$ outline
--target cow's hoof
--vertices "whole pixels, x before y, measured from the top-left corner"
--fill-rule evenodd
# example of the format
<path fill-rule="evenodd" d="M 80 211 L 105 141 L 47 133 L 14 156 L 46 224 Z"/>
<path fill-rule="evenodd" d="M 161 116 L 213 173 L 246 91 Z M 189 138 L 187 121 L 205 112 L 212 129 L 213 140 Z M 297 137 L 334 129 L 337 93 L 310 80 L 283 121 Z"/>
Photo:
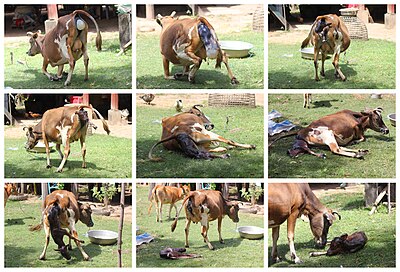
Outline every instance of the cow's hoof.
<path fill-rule="evenodd" d="M 56 75 L 56 77 L 50 77 L 50 81 L 59 81 L 59 79 Z"/>
<path fill-rule="evenodd" d="M 39 258 L 39 260 L 45 260 L 45 256 L 42 256 L 42 254 Z"/>
<path fill-rule="evenodd" d="M 277 257 L 273 257 L 275 258 L 272 258 L 272 263 L 277 263 L 281 262 L 281 258 Z"/>
<path fill-rule="evenodd" d="M 234 76 L 231 80 L 231 84 L 234 85 L 240 84 L 239 83 L 239 82 Z"/>
<path fill-rule="evenodd" d="M 68 86 L 72 83 L 70 81 L 66 81 L 64 85 L 64 86 Z"/>
<path fill-rule="evenodd" d="M 317 77 L 316 76 L 315 81 L 319 81 L 321 80 Z"/>
<path fill-rule="evenodd" d="M 57 169 L 56 172 L 58 173 L 60 173 L 64 170 L 62 169 Z"/>
<path fill-rule="evenodd" d="M 175 80 L 177 80 L 181 78 L 183 78 L 181 77 L 185 74 L 181 73 L 175 73 L 173 77 L 174 77 Z"/>
<path fill-rule="evenodd" d="M 225 244 L 224 240 L 222 238 L 219 242 L 222 244 Z"/>
<path fill-rule="evenodd" d="M 53 166 L 50 165 L 47 165 L 46 168 L 49 169 Z"/>
<path fill-rule="evenodd" d="M 84 81 L 88 81 L 89 79 L 88 78 L 84 78 Z"/>
<path fill-rule="evenodd" d="M 189 248 L 189 245 L 185 245 L 185 248 Z"/>
<path fill-rule="evenodd" d="M 256 145 L 251 145 L 251 149 L 256 149 Z"/>

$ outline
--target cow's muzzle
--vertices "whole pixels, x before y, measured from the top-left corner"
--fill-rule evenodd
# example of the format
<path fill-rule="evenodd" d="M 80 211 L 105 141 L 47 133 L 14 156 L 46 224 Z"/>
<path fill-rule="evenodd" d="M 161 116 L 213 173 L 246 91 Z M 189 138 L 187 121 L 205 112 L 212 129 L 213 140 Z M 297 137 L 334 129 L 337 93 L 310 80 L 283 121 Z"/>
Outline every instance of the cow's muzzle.
<path fill-rule="evenodd" d="M 389 133 L 389 129 L 385 127 L 386 128 L 381 128 L 380 131 L 381 133 L 385 134 L 385 135 Z"/>
<path fill-rule="evenodd" d="M 320 249 L 324 248 L 327 242 L 327 239 L 325 238 L 321 238 L 315 241 L 315 247 L 319 249 Z"/>

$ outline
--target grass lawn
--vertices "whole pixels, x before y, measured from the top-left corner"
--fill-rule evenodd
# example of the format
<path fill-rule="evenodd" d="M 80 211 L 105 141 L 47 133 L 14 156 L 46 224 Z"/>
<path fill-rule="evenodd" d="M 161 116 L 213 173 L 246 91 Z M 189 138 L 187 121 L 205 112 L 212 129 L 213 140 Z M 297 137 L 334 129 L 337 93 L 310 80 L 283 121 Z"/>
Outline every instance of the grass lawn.
<path fill-rule="evenodd" d="M 45 239 L 44 229 L 38 232 L 33 232 L 29 231 L 29 226 L 39 224 L 41 220 L 41 200 L 33 201 L 29 200 L 20 202 L 14 201 L 8 201 L 5 208 L 4 229 L 4 267 L 61 267 L 70 268 L 74 267 L 78 268 L 89 267 L 93 268 L 106 267 L 117 267 L 118 263 L 117 245 L 102 246 L 93 244 L 83 235 L 88 231 L 88 227 L 81 222 L 76 223 L 76 228 L 80 239 L 86 241 L 83 245 L 84 251 L 93 259 L 90 261 L 84 261 L 80 252 L 74 243 L 72 243 L 71 260 L 64 259 L 59 252 L 54 251 L 57 247 L 51 237 L 47 253 L 45 262 L 38 259 L 43 250 Z M 123 239 L 122 252 L 123 267 L 132 267 L 132 226 L 131 222 L 125 221 L 122 235 Z M 118 231 L 119 219 L 102 216 L 92 215 L 94 226 L 92 229 L 97 230 L 104 229 L 109 230 Z M 64 240 L 67 244 L 68 239 L 64 237 Z"/>
<path fill-rule="evenodd" d="M 61 161 L 57 151 L 51 153 L 51 163 L 53 167 L 50 169 L 46 169 L 46 153 L 36 153 L 26 152 L 24 146 L 26 138 L 15 139 L 5 138 L 4 147 L 5 169 L 5 178 L 108 178 L 130 178 L 132 175 L 132 140 L 103 135 L 93 135 L 86 138 L 87 151 L 86 155 L 87 169 L 81 168 L 82 160 L 79 141 L 71 144 L 71 152 L 62 173 L 55 173 L 55 172 Z"/>
<path fill-rule="evenodd" d="M 140 246 L 136 256 L 136 263 L 138 268 L 145 267 L 208 267 L 212 268 L 225 267 L 264 267 L 264 240 L 254 240 L 242 239 L 236 231 L 236 223 L 233 223 L 227 216 L 223 219 L 221 231 L 225 244 L 220 244 L 218 240 L 217 221 L 210 222 L 210 228 L 208 234 L 210 241 L 216 249 L 214 250 L 209 250 L 200 233 L 201 224 L 191 224 L 189 236 L 189 247 L 186 252 L 203 255 L 201 258 L 190 259 L 186 260 L 182 259 L 173 261 L 159 258 L 159 252 L 166 247 L 184 247 L 185 239 L 184 228 L 185 224 L 184 211 L 181 211 L 176 230 L 172 233 L 170 229 L 173 220 L 167 218 L 169 205 L 164 205 L 163 210 L 163 223 L 156 223 L 156 214 L 154 206 L 150 215 L 148 215 L 147 210 L 149 204 L 148 197 L 148 186 L 137 186 L 136 191 L 136 221 L 137 225 L 140 229 L 140 234 L 146 232 L 155 237 L 155 241 Z M 238 226 L 252 225 L 264 228 L 264 223 L 263 216 L 239 212 L 239 221 Z M 176 204 L 179 210 L 180 203 Z M 171 214 L 175 215 L 174 209 Z"/>
<path fill-rule="evenodd" d="M 231 85 L 226 68 L 223 63 L 221 69 L 215 69 L 215 60 L 210 60 L 208 66 L 206 62 L 203 62 L 198 72 L 196 73 L 195 84 L 191 84 L 186 80 L 165 80 L 163 71 L 162 58 L 159 46 L 159 35 L 153 34 L 145 34 L 141 33 L 137 34 L 137 64 L 136 68 L 137 80 L 137 89 L 196 89 L 260 89 L 264 88 L 264 34 L 250 31 L 243 31 L 239 33 L 222 34 L 218 36 L 219 40 L 237 40 L 252 43 L 255 47 L 250 51 L 254 54 L 250 57 L 241 59 L 230 58 L 228 62 L 233 73 L 239 81 L 239 85 Z M 182 66 L 173 66 L 170 63 L 171 74 L 177 73 L 182 71 Z"/>
<path fill-rule="evenodd" d="M 278 241 L 278 254 L 283 258 L 283 262 L 272 265 L 274 267 L 348 267 L 396 267 L 396 226 L 395 209 L 388 215 L 386 208 L 382 207 L 373 216 L 368 216 L 369 209 L 364 208 L 363 193 L 343 193 L 328 195 L 328 190 L 324 197 L 319 199 L 328 207 L 338 211 L 343 219 L 335 221 L 329 231 L 328 240 L 330 240 L 345 233 L 351 234 L 357 231 L 364 231 L 368 237 L 368 241 L 365 248 L 355 253 L 344 255 L 313 257 L 309 257 L 309 253 L 313 251 L 324 251 L 315 248 L 312 234 L 308 223 L 303 222 L 299 219 L 296 224 L 295 239 L 295 246 L 297 254 L 304 263 L 296 266 L 290 259 L 289 249 L 286 237 L 286 222 L 280 227 L 280 238 Z M 269 264 L 271 264 L 271 258 L 270 256 L 272 243 L 271 230 L 269 230 L 268 244 L 269 260 Z"/>
<path fill-rule="evenodd" d="M 214 132 L 224 137 L 240 143 L 257 145 L 255 150 L 247 150 L 235 148 L 227 152 L 232 156 L 228 159 L 215 159 L 210 161 L 190 159 L 179 153 L 167 151 L 162 145 L 157 146 L 153 153 L 154 157 L 160 157 L 164 160 L 160 162 L 153 162 L 148 159 L 148 153 L 151 147 L 161 138 L 162 128 L 160 123 L 163 117 L 171 116 L 176 113 L 174 109 L 163 109 L 139 106 L 136 111 L 136 120 L 137 124 L 136 133 L 137 146 L 136 151 L 136 169 L 138 178 L 184 177 L 237 178 L 262 178 L 264 174 L 264 143 L 263 138 L 264 132 L 263 119 L 263 107 L 250 108 L 230 107 L 223 108 L 209 107 L 204 108 L 205 114 L 210 117 L 215 126 Z M 224 128 L 226 116 L 232 116 L 228 129 Z"/>
<path fill-rule="evenodd" d="M 383 119 L 390 132 L 387 136 L 368 129 L 365 134 L 366 141 L 350 147 L 357 149 L 368 149 L 369 151 L 364 160 L 360 160 L 333 154 L 330 150 L 319 148 L 311 148 L 316 152 L 321 152 L 326 154 L 327 158 L 324 160 L 308 154 L 303 155 L 297 158 L 291 158 L 285 153 L 292 147 L 294 140 L 293 136 L 276 141 L 269 149 L 268 156 L 268 176 L 272 178 L 394 178 L 396 173 L 396 128 L 390 125 L 387 115 L 395 112 L 395 95 L 383 95 L 383 99 L 371 99 L 369 94 L 313 94 L 313 103 L 310 109 L 303 109 L 302 105 L 303 101 L 303 94 L 270 94 L 268 97 L 268 111 L 277 110 L 283 114 L 284 118 L 289 120 L 298 125 L 304 127 L 308 126 L 311 122 L 329 114 L 345 109 L 360 111 L 366 108 L 374 108 L 380 106 L 384 108 Z"/>
<path fill-rule="evenodd" d="M 271 89 L 369 89 L 396 89 L 396 45 L 394 42 L 371 39 L 367 41 L 352 40 L 346 55 L 341 54 L 339 65 L 343 73 L 348 79 L 344 82 L 335 79 L 334 74 L 334 68 L 332 64 L 332 58 L 325 61 L 325 78 L 318 82 L 314 81 L 314 66 L 312 60 L 302 59 L 299 51 L 300 44 L 287 45 L 285 44 L 269 43 L 268 47 L 268 87 Z M 319 69 L 321 66 L 321 61 L 319 61 Z"/>
<path fill-rule="evenodd" d="M 89 80 L 84 82 L 84 76 L 85 70 L 83 62 L 83 57 L 76 62 L 75 69 L 72 76 L 71 85 L 67 87 L 63 87 L 66 77 L 56 83 L 51 81 L 41 72 L 43 58 L 40 54 L 30 58 L 26 53 L 29 48 L 28 36 L 26 42 L 12 43 L 5 43 L 4 56 L 4 86 L 16 89 L 62 89 L 66 88 L 79 89 L 130 89 L 132 85 L 132 51 L 129 50 L 124 54 L 118 57 L 116 55 L 119 51 L 119 47 L 118 32 L 111 35 L 107 35 L 107 38 L 103 38 L 102 52 L 97 52 L 95 47 L 94 36 L 89 35 L 88 47 L 89 61 Z M 48 72 L 54 75 L 57 73 L 57 68 L 49 65 Z M 11 64 L 10 57 L 12 51 L 14 58 L 14 64 Z M 69 72 L 69 65 L 64 65 L 64 71 Z M 24 61 L 27 65 L 18 64 L 17 61 Z"/>

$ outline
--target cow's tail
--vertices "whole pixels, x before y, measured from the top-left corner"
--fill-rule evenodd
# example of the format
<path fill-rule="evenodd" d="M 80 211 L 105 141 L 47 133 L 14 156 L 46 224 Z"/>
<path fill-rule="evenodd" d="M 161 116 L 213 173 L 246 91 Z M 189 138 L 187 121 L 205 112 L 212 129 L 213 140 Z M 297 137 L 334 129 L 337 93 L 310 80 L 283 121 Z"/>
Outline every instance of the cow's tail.
<path fill-rule="evenodd" d="M 108 136 L 110 134 L 110 130 L 108 125 L 104 118 L 103 117 L 94 107 L 83 105 L 82 106 L 81 104 L 80 109 L 83 108 L 88 108 L 92 109 L 101 120 L 103 125 L 103 129 L 107 132 Z"/>
<path fill-rule="evenodd" d="M 200 21 L 197 26 L 199 36 L 205 47 L 206 51 L 207 57 L 211 59 L 217 59 L 220 54 L 220 47 L 218 43 L 218 39 L 214 30 L 210 23 L 204 18 L 202 17 L 198 17 L 199 21 Z"/>
<path fill-rule="evenodd" d="M 191 194 L 187 195 L 189 196 L 186 196 L 182 203 L 182 204 L 179 210 L 175 219 L 174 220 L 174 221 L 171 226 L 171 233 L 172 231 L 173 233 L 176 228 L 178 221 L 179 215 L 181 211 L 184 206 L 184 205 L 188 200 L 191 196 Z"/>
<path fill-rule="evenodd" d="M 153 204 L 153 200 L 155 200 L 155 196 L 157 187 L 156 186 L 158 185 L 155 185 L 155 186 L 152 190 L 151 194 L 149 198 L 150 204 L 148 210 L 148 214 L 150 214 Z"/>
<path fill-rule="evenodd" d="M 312 26 L 310 31 L 306 39 L 302 42 L 301 49 L 305 48 L 307 46 L 311 43 L 313 35 L 313 30 L 314 32 L 315 26 L 317 21 L 315 21 Z"/>
<path fill-rule="evenodd" d="M 162 139 L 152 146 L 149 152 L 148 156 L 149 160 L 154 161 L 160 161 L 163 159 L 159 158 L 154 158 L 152 155 L 152 153 L 155 147 L 162 143 L 175 139 L 176 139 L 177 135 L 172 135 L 166 138 Z"/>
<path fill-rule="evenodd" d="M 93 17 L 90 14 L 83 10 L 76 10 L 72 13 L 76 14 L 80 14 L 84 15 L 90 19 L 94 24 L 95 25 L 97 34 L 96 39 L 96 45 L 97 51 L 101 51 L 102 43 L 102 37 L 97 23 Z"/>
<path fill-rule="evenodd" d="M 30 226 L 29 229 L 31 231 L 40 231 L 42 229 L 43 223 L 42 221 L 40 224 L 34 226 Z"/>

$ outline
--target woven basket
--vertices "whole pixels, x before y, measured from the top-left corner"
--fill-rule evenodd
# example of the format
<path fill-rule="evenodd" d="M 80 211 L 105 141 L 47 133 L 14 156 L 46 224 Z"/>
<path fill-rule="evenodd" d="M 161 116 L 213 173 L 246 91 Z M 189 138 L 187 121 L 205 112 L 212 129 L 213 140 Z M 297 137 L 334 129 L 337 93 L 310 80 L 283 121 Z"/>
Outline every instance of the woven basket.
<path fill-rule="evenodd" d="M 258 5 L 253 15 L 253 31 L 259 32 L 263 32 L 264 30 L 264 9 L 263 5 Z"/>
<path fill-rule="evenodd" d="M 368 32 L 366 26 L 358 17 L 354 16 L 340 16 L 349 30 L 350 39 L 357 39 L 368 40 Z"/>
<path fill-rule="evenodd" d="M 252 107 L 256 107 L 255 98 L 255 94 L 209 94 L 208 103 L 209 106 L 239 106 Z"/>

